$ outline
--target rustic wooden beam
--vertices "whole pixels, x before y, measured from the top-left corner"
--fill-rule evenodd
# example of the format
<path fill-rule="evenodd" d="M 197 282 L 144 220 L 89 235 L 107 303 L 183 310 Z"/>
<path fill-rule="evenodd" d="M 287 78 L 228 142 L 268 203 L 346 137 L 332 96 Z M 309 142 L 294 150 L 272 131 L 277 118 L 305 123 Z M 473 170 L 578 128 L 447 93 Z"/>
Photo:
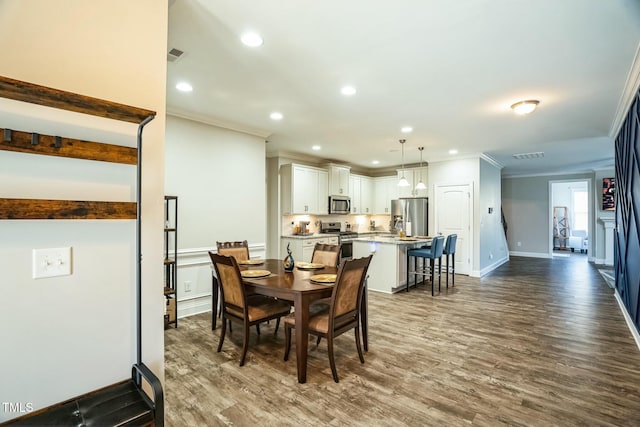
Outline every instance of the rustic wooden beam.
<path fill-rule="evenodd" d="M 155 111 L 130 106 L 61 90 L 0 76 L 0 97 L 81 113 L 139 124 L 148 117 L 157 115 Z"/>
<path fill-rule="evenodd" d="M 0 220 L 9 219 L 21 220 L 22 219 L 136 219 L 137 214 L 135 202 L 78 201 L 66 200 L 22 199 L 0 198 Z"/>
<path fill-rule="evenodd" d="M 69 138 L 46 135 L 39 135 L 37 144 L 32 144 L 32 134 L 27 132 L 11 130 L 9 134 L 11 138 L 4 138 L 0 139 L 0 150 L 55 156 L 101 161 L 134 165 L 137 163 L 137 149 L 135 148 Z M 6 135 L 6 129 L 0 129 L 0 135 Z"/>

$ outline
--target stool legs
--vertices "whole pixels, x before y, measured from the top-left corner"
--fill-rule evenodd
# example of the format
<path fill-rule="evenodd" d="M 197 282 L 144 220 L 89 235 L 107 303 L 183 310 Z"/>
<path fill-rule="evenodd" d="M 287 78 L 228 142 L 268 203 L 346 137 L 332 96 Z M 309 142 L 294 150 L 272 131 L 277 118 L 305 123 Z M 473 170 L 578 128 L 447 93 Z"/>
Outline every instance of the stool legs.
<path fill-rule="evenodd" d="M 439 292 L 441 292 L 441 271 L 442 261 L 441 257 L 439 258 L 438 259 L 438 272 L 439 288 Z"/>
<path fill-rule="evenodd" d="M 452 287 L 456 286 L 455 285 L 455 253 L 456 252 L 452 253 Z"/>

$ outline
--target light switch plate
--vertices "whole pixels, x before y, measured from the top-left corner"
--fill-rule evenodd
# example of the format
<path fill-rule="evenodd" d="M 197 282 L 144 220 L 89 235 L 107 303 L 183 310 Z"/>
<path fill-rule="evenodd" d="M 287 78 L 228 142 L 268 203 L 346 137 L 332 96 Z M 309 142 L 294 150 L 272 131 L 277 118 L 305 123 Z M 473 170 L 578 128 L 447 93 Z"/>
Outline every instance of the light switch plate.
<path fill-rule="evenodd" d="M 34 279 L 70 275 L 71 273 L 71 247 L 64 247 L 62 248 L 38 249 L 33 249 L 33 262 L 32 269 Z"/>

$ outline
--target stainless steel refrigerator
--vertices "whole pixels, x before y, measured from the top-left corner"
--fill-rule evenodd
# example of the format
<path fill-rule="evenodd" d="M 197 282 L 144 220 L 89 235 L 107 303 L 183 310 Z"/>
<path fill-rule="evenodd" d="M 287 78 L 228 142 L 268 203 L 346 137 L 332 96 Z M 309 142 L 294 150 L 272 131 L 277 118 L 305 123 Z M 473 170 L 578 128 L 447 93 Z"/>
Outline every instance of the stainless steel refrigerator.
<path fill-rule="evenodd" d="M 397 226 L 397 232 L 401 227 L 407 236 L 428 236 L 428 198 L 399 198 L 401 199 L 391 201 L 392 226 Z"/>

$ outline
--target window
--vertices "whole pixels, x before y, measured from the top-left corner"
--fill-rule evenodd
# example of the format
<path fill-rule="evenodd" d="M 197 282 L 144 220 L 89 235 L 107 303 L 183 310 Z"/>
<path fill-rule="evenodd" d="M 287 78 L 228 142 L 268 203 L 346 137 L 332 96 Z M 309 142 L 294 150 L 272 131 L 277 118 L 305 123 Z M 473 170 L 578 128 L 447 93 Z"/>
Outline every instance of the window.
<path fill-rule="evenodd" d="M 588 230 L 588 195 L 587 191 L 579 190 L 572 190 L 573 218 L 573 230 Z"/>

